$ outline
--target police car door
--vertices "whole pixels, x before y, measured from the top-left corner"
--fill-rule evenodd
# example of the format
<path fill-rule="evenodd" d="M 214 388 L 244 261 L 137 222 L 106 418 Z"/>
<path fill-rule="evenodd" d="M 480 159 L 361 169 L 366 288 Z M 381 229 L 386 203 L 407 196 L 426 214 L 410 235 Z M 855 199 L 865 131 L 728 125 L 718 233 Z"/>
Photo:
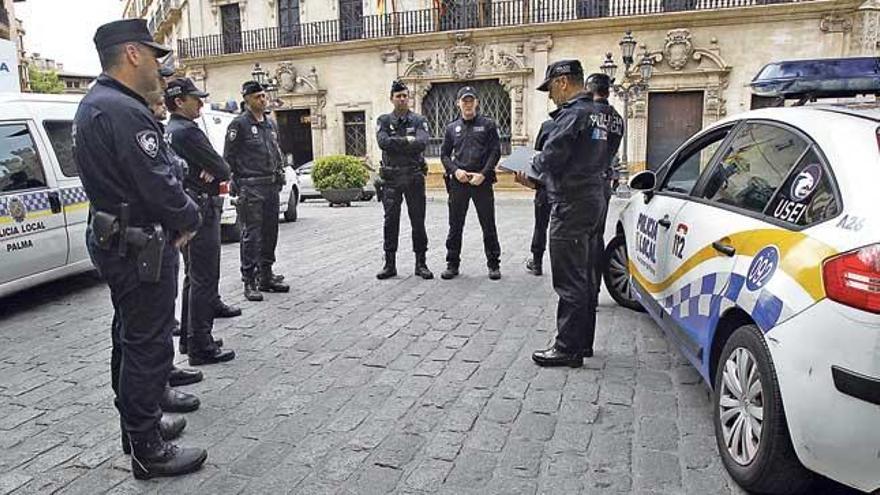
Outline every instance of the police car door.
<path fill-rule="evenodd" d="M 0 123 L 0 285 L 62 266 L 67 262 L 68 242 L 59 191 L 55 187 L 55 176 L 47 166 L 46 152 L 37 136 L 38 130 L 33 121 L 9 121 Z"/>
<path fill-rule="evenodd" d="M 694 192 L 694 198 L 681 209 L 674 223 L 675 237 L 668 255 L 670 283 L 663 306 L 677 324 L 680 345 L 689 359 L 707 376 L 712 338 L 720 315 L 728 308 L 740 301 L 744 294 L 758 290 L 772 274 L 779 260 L 779 251 L 772 246 L 779 229 L 764 222 L 763 212 L 791 169 L 808 148 L 807 141 L 780 126 L 761 122 L 742 122 L 723 143 L 711 166 L 705 170 Z M 746 269 L 747 277 L 734 274 L 735 266 L 743 263 L 754 265 Z"/>

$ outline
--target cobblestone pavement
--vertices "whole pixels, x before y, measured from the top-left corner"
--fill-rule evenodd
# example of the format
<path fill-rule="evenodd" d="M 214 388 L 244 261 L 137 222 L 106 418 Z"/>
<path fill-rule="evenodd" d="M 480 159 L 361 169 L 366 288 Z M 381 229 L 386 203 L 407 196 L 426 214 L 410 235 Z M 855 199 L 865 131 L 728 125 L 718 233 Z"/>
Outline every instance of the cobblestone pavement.
<path fill-rule="evenodd" d="M 398 279 L 380 282 L 373 278 L 381 263 L 381 206 L 374 202 L 330 209 L 323 203 L 302 204 L 298 223 L 282 225 L 277 269 L 295 287 L 290 294 L 268 294 L 266 303 L 245 303 L 237 277 L 237 244 L 224 245 L 221 291 L 226 301 L 243 306 L 243 317 L 217 321 L 216 332 L 239 356 L 231 363 L 203 367 L 206 381 L 183 389 L 201 396 L 202 409 L 187 416 L 188 426 L 180 443 L 208 448 L 208 463 L 199 473 L 176 479 L 135 482 L 121 450 L 108 373 L 111 311 L 106 287 L 87 274 L 0 300 L 0 494 L 60 493 L 384 493 L 505 494 L 608 493 L 705 494 L 742 493 L 727 476 L 716 453 L 707 388 L 647 317 L 618 307 L 603 293 L 599 312 L 596 354 L 582 369 L 541 369 L 531 363 L 530 352 L 549 343 L 554 333 L 555 300 L 548 276 L 537 278 L 523 272 L 533 221 L 530 201 L 500 198 L 497 209 L 503 253 L 501 282 L 488 281 L 476 214 L 468 216 L 461 279 L 424 281 L 413 277 L 408 226 L 404 217 Z M 447 211 L 441 199 L 428 205 L 429 265 L 438 275 L 443 266 Z"/>

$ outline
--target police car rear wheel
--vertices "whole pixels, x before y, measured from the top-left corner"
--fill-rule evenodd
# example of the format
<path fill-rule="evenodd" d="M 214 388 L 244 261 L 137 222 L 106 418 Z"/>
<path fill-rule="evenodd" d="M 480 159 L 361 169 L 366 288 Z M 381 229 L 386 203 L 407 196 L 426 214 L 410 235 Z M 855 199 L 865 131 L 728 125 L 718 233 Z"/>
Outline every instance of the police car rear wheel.
<path fill-rule="evenodd" d="M 725 466 L 734 480 L 745 489 L 759 493 L 778 494 L 803 493 L 812 481 L 812 474 L 801 465 L 794 451 L 789 434 L 774 367 L 762 333 L 755 325 L 749 324 L 736 329 L 724 346 L 715 371 L 715 385 L 713 397 L 713 417 L 717 445 Z"/>
<path fill-rule="evenodd" d="M 630 275 L 628 271 L 628 258 L 625 239 L 624 235 L 617 235 L 607 244 L 604 255 L 603 276 L 606 288 L 611 296 L 619 305 L 635 311 L 644 312 L 644 307 L 635 299 L 630 280 Z"/>
<path fill-rule="evenodd" d="M 288 202 L 287 210 L 283 214 L 285 221 L 290 222 L 295 222 L 298 217 L 297 207 L 299 202 L 298 196 L 295 190 L 291 190 Z"/>

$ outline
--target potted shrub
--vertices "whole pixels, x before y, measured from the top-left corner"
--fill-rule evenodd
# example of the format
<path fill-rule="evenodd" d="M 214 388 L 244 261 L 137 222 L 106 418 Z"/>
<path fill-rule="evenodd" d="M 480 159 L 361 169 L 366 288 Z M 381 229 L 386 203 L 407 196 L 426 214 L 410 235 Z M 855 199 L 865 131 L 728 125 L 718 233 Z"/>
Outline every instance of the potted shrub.
<path fill-rule="evenodd" d="M 317 159 L 312 170 L 312 177 L 315 187 L 331 205 L 342 204 L 349 206 L 351 202 L 359 199 L 363 193 L 363 188 L 369 177 L 368 171 L 364 166 L 361 159 L 346 155 L 332 155 Z"/>

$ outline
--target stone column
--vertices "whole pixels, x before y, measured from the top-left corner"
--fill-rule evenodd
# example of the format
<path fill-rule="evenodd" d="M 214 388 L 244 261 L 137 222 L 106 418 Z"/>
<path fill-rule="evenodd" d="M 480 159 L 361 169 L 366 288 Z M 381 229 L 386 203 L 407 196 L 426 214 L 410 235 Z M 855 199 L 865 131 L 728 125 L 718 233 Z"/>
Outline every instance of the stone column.
<path fill-rule="evenodd" d="M 547 119 L 547 109 L 546 98 L 534 89 L 543 80 L 549 61 L 549 52 L 554 44 L 550 35 L 540 37 L 531 39 L 529 45 L 533 54 L 533 68 L 534 80 L 530 85 L 527 79 L 524 89 L 524 104 L 528 105 L 526 128 L 526 132 L 530 139 L 534 139 L 538 132 L 543 121 Z"/>
<path fill-rule="evenodd" d="M 875 56 L 880 55 L 880 0 L 867 0 L 856 10 L 850 47 L 850 55 Z"/>

